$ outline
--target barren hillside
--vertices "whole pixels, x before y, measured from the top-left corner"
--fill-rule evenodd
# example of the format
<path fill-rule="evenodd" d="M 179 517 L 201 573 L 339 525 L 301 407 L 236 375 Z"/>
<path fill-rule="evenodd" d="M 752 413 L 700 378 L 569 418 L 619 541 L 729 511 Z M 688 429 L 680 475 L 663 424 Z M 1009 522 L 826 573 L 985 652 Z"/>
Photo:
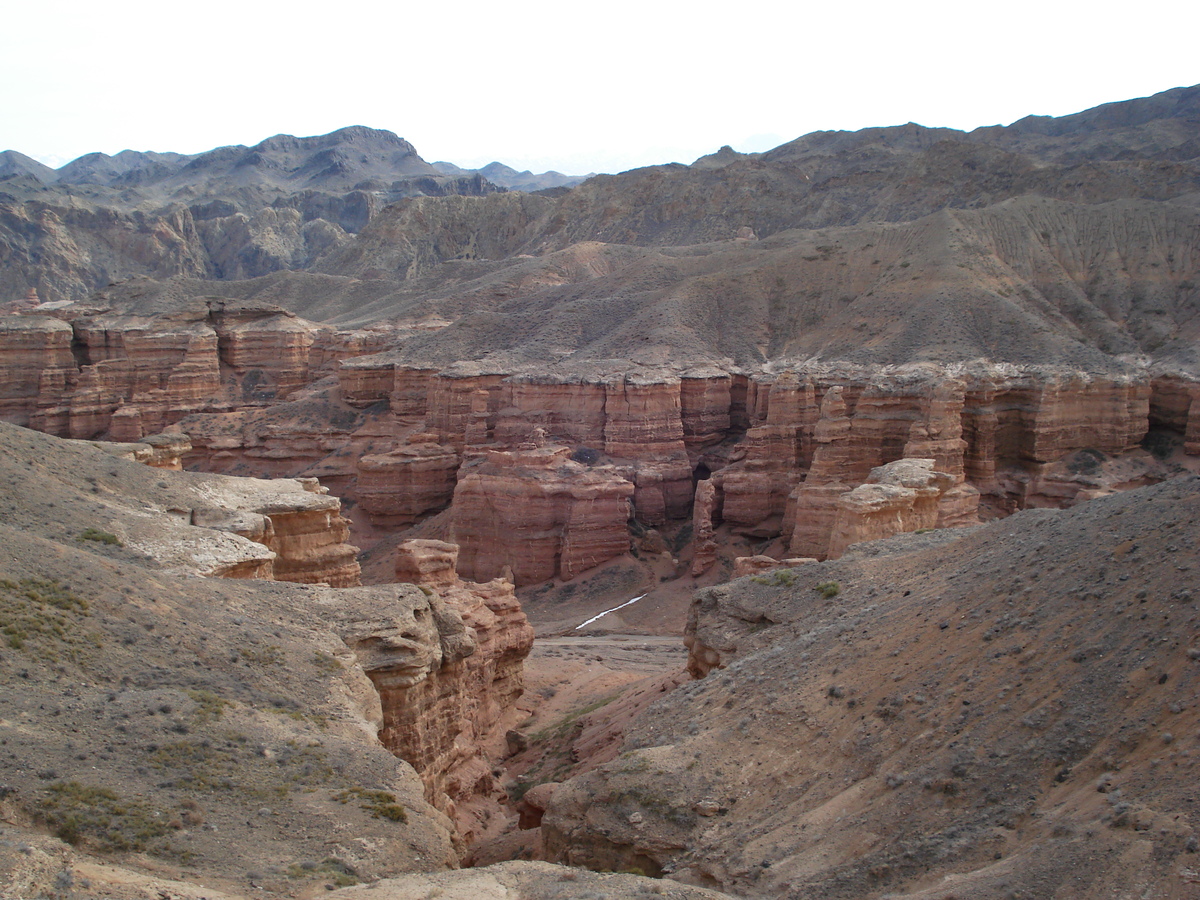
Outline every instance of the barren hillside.
<path fill-rule="evenodd" d="M 1004 897 L 1193 896 L 1197 879 L 1197 718 L 1200 480 L 1190 478 L 1081 505 L 1066 512 L 1028 511 L 952 539 L 949 532 L 869 544 L 839 560 L 745 578 L 698 592 L 688 628 L 693 671 L 706 676 L 672 692 L 641 717 L 618 759 L 557 789 L 542 826 L 551 857 L 597 868 L 633 865 L 751 897 Z"/>

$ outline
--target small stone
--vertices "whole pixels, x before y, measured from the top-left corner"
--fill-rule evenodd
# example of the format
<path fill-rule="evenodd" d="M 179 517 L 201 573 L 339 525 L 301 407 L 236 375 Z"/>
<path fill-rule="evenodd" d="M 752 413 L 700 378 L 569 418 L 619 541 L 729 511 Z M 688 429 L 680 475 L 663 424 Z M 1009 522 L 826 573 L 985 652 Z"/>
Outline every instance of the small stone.
<path fill-rule="evenodd" d="M 719 813 L 720 807 L 718 802 L 712 799 L 704 799 L 697 802 L 694 807 L 695 812 L 700 816 L 709 817 L 715 816 Z"/>

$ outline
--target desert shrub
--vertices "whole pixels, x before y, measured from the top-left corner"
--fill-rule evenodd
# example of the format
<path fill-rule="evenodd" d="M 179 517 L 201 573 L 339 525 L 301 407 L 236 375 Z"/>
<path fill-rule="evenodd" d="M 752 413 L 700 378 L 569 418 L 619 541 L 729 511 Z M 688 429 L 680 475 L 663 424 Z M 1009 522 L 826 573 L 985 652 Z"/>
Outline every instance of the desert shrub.
<path fill-rule="evenodd" d="M 373 790 L 356 786 L 336 794 L 334 799 L 343 804 L 356 800 L 359 804 L 360 808 L 368 812 L 374 817 L 402 823 L 407 822 L 407 814 L 404 806 L 397 802 L 396 798 L 392 793 L 381 790 Z"/>
<path fill-rule="evenodd" d="M 146 849 L 169 832 L 169 816 L 140 801 L 123 799 L 112 790 L 71 781 L 51 784 L 37 805 L 38 813 L 57 837 L 72 845 L 85 844 L 103 851 L 133 851 Z"/>
<path fill-rule="evenodd" d="M 238 651 L 242 658 L 248 662 L 266 667 L 269 666 L 282 665 L 285 660 L 283 652 L 278 646 L 269 644 L 261 647 L 241 647 Z"/>
<path fill-rule="evenodd" d="M 192 715 L 194 720 L 199 725 L 220 719 L 229 703 L 218 695 L 208 690 L 199 689 L 186 691 L 190 699 L 197 705 Z"/>
<path fill-rule="evenodd" d="M 78 541 L 92 541 L 108 545 L 123 546 L 121 540 L 113 533 L 93 527 L 88 527 L 77 538 Z"/>
<path fill-rule="evenodd" d="M 0 581 L 0 633 L 9 649 L 23 650 L 33 656 L 54 662 L 66 659 L 77 663 L 82 662 L 85 653 L 101 646 L 102 640 L 98 633 L 87 630 L 83 623 L 90 614 L 87 602 L 55 579 L 29 578 L 16 582 L 6 579 Z"/>
<path fill-rule="evenodd" d="M 330 654 L 322 651 L 315 651 L 313 657 L 313 664 L 318 670 L 329 673 L 339 672 L 343 669 L 342 663 L 336 658 Z"/>
<path fill-rule="evenodd" d="M 541 743 L 547 740 L 564 736 L 569 730 L 580 718 L 609 704 L 621 696 L 620 691 L 576 709 L 561 719 L 554 725 L 533 734 L 531 739 L 536 743 Z"/>
<path fill-rule="evenodd" d="M 750 579 L 755 583 L 772 586 L 791 586 L 797 581 L 797 574 L 795 570 L 789 569 L 778 569 L 766 574 L 753 576 Z"/>
<path fill-rule="evenodd" d="M 196 738 L 159 745 L 148 751 L 147 760 L 151 766 L 172 776 L 169 783 L 177 789 L 197 792 L 228 791 L 242 799 L 259 801 L 284 798 L 295 789 L 310 789 L 336 781 L 337 777 L 319 745 L 302 745 L 292 740 L 276 751 L 271 759 L 266 758 L 242 736 L 230 733 L 227 740 Z"/>
<path fill-rule="evenodd" d="M 287 870 L 288 877 L 293 879 L 304 878 L 321 878 L 330 882 L 337 887 L 345 887 L 354 885 L 359 883 L 359 878 L 355 869 L 344 861 L 331 857 L 323 860 L 319 863 L 307 860 L 290 865 Z"/>
<path fill-rule="evenodd" d="M 835 581 L 827 581 L 817 584 L 815 590 L 828 600 L 840 594 L 841 588 L 840 584 Z"/>

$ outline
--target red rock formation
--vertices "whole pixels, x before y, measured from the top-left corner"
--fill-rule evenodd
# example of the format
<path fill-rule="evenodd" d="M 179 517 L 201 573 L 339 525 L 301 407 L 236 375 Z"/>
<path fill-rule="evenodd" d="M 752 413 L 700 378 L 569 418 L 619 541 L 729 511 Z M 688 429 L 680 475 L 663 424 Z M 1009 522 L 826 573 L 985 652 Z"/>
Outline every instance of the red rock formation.
<path fill-rule="evenodd" d="M 346 638 L 379 691 L 385 720 L 379 738 L 390 750 L 413 765 L 422 776 L 429 801 L 455 819 L 460 837 L 469 842 L 475 831 L 470 802 L 498 791 L 484 750 L 523 690 L 523 661 L 532 647 L 533 631 L 520 608 L 511 583 L 499 579 L 483 585 L 460 581 L 455 572 L 457 546 L 437 541 L 409 541 L 398 547 L 396 577 L 418 587 L 397 586 L 396 590 L 412 607 L 411 614 L 398 621 L 359 623 Z"/>
<path fill-rule="evenodd" d="M 1007 498 L 1009 508 L 1021 508 L 1023 489 L 1005 480 L 1004 469 L 1025 469 L 1031 464 L 1049 463 L 1077 450 L 1092 449 L 1107 453 L 1120 453 L 1136 447 L 1149 426 L 1151 388 L 1147 379 L 1090 377 L 1079 373 L 1000 372 L 973 379 L 965 395 L 963 429 L 969 445 L 965 461 L 965 475 L 985 493 Z"/>
<path fill-rule="evenodd" d="M 71 350 L 73 331 L 69 325 L 57 319 L 46 316 L 2 316 L 0 320 L 0 418 L 20 425 L 37 427 L 39 411 L 57 406 L 67 392 L 76 372 L 75 360 Z"/>
<path fill-rule="evenodd" d="M 582 379 L 531 375 L 520 375 L 505 380 L 501 395 L 501 407 L 494 433 L 495 441 L 511 447 L 530 440 L 536 429 L 541 428 L 550 439 L 570 444 L 599 448 L 603 446 L 606 420 L 606 390 L 602 383 Z"/>
<path fill-rule="evenodd" d="M 732 388 L 732 375 L 716 370 L 686 372 L 680 379 L 680 396 L 681 418 L 684 441 L 690 451 L 719 443 L 727 437 L 731 428 Z"/>
<path fill-rule="evenodd" d="M 713 512 L 717 504 L 717 487 L 711 479 L 705 479 L 697 484 L 693 520 L 693 559 L 691 574 L 698 577 L 708 570 L 715 562 L 717 557 L 718 547 L 714 539 Z"/>
<path fill-rule="evenodd" d="M 452 503 L 453 533 L 460 546 L 459 567 L 463 575 L 479 580 L 492 578 L 510 565 L 517 585 L 536 583 L 556 576 L 566 579 L 629 550 L 628 523 L 633 486 L 625 470 L 610 466 L 589 467 L 571 460 L 569 448 L 546 448 L 524 451 L 489 451 L 463 463 Z"/>
<path fill-rule="evenodd" d="M 75 321 L 75 335 L 84 362 L 68 402 L 70 436 L 78 438 L 94 438 L 110 430 L 113 414 L 121 409 L 114 438 L 137 441 L 145 432 L 156 433 L 191 412 L 212 408 L 221 391 L 217 334 L 204 322 L 173 323 L 134 317 L 98 317 Z"/>
<path fill-rule="evenodd" d="M 460 451 L 466 446 L 477 446 L 487 443 L 494 428 L 499 407 L 500 389 L 504 374 L 479 374 L 472 371 L 456 371 L 438 373 L 433 377 L 428 396 L 427 429 L 436 434 L 439 442 Z"/>
<path fill-rule="evenodd" d="M 718 369 L 545 375 L 462 362 L 444 371 L 402 362 L 396 352 L 369 354 L 389 338 L 382 332 L 335 333 L 271 309 L 214 301 L 198 320 L 149 326 L 145 320 L 83 317 L 75 324 L 81 370 L 74 370 L 67 327 L 50 318 L 0 332 L 0 410 L 44 430 L 87 437 L 102 433 L 133 442 L 195 411 L 184 424 L 196 445 L 190 461 L 225 472 L 241 465 L 283 476 L 313 468 L 352 497 L 357 483 L 364 509 L 376 525 L 408 525 L 452 501 L 461 453 L 493 448 L 512 452 L 558 442 L 596 462 L 602 454 L 624 466 L 620 478 L 633 483 L 632 515 L 652 527 L 694 515 L 695 484 L 711 475 L 717 493 L 709 518 L 751 538 L 783 538 L 797 555 L 824 556 L 842 496 L 866 481 L 871 469 L 904 458 L 929 458 L 956 483 L 941 496 L 935 528 L 974 522 L 978 487 L 991 510 L 1005 512 L 1032 505 L 1065 505 L 1114 486 L 1157 477 L 1152 473 L 1109 477 L 1099 486 L 1053 466 L 1080 450 L 1118 456 L 1135 447 L 1150 425 L 1184 435 L 1186 451 L 1200 454 L 1200 411 L 1196 383 L 1182 376 L 1102 376 L 978 363 L 950 367 L 922 364 L 884 369 L 815 365 L 796 372 L 731 373 Z M 502 515 L 471 510 L 458 517 L 465 567 L 493 574 L 510 561 L 522 580 L 566 573 L 619 552 L 616 527 L 605 523 L 595 551 L 579 551 L 584 532 L 574 525 L 564 569 L 553 528 L 539 530 L 535 564 L 496 556 L 519 554 L 516 543 L 501 551 L 474 546 L 492 539 Z M 325 412 L 282 411 L 276 419 L 249 412 L 337 361 L 341 398 L 360 410 L 387 401 L 391 414 L 371 411 L 371 428 L 361 434 L 336 397 Z M 545 472 L 537 464 L 532 484 L 502 491 L 511 502 L 544 495 Z M 42 386 L 34 392 L 20 370 L 36 369 Z M 474 482 L 462 502 L 487 490 Z M 505 479 L 527 477 L 511 465 Z M 489 515 L 494 524 L 477 528 L 475 522 Z"/>
<path fill-rule="evenodd" d="M 684 450 L 680 385 L 678 380 L 628 375 L 606 383 L 605 414 L 605 450 L 608 455 L 620 458 L 642 459 L 677 455 Z"/>
<path fill-rule="evenodd" d="M 251 309 L 233 309 L 214 304 L 214 319 L 221 344 L 222 361 L 241 377 L 243 394 L 282 398 L 309 381 L 309 354 L 321 329 L 312 323 L 284 311 Z"/>
<path fill-rule="evenodd" d="M 337 377 L 342 397 L 348 404 L 360 408 L 365 408 L 379 402 L 388 400 L 392 392 L 396 375 L 395 364 L 391 361 L 369 356 L 364 358 L 345 359 L 337 366 Z"/>
<path fill-rule="evenodd" d="M 426 513 L 446 507 L 453 498 L 460 459 L 454 452 L 431 440 L 424 443 L 407 443 L 386 454 L 364 456 L 357 461 L 358 475 L 356 493 L 359 505 L 370 516 L 372 523 L 380 525 L 404 525 L 413 523 Z"/>
<path fill-rule="evenodd" d="M 833 559 L 842 555 L 849 545 L 863 541 L 880 539 L 898 534 L 936 527 L 939 516 L 939 501 L 943 494 L 954 485 L 954 476 L 934 470 L 934 459 L 913 459 L 905 458 L 872 470 L 867 482 L 838 497 L 836 515 L 828 545 L 827 558 Z"/>
<path fill-rule="evenodd" d="M 191 523 L 237 534 L 264 545 L 276 555 L 269 576 L 274 580 L 347 587 L 359 585 L 360 573 L 356 548 L 348 544 L 350 523 L 340 515 L 340 500 L 328 495 L 314 478 L 269 480 L 238 478 L 221 478 L 205 490 L 211 505 L 196 507 L 191 514 Z"/>
<path fill-rule="evenodd" d="M 743 442 L 745 459 L 722 470 L 716 477 L 723 491 L 722 518 L 739 531 L 760 537 L 772 537 L 780 533 L 787 508 L 788 497 L 812 461 L 814 428 L 819 416 L 818 390 L 811 379 L 788 374 L 771 383 L 753 382 L 753 421 L 758 423 L 749 428 Z"/>

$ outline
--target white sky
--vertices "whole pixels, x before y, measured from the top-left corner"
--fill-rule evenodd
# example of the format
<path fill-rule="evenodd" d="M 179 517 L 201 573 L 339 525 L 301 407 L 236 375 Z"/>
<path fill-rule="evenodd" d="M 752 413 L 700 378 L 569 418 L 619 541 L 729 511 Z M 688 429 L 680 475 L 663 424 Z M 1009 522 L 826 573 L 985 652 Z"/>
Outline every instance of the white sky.
<path fill-rule="evenodd" d="M 740 150 L 764 150 L 811 131 L 905 123 L 962 128 L 1009 123 L 1027 114 L 1060 115 L 1200 81 L 1195 45 L 1200 9 L 1195 0 L 1130 4 L 1052 0 L 994 3 L 823 0 L 819 3 L 715 3 L 612 0 L 601 5 L 533 0 L 506 5 L 468 0 L 455 4 L 290 0 L 205 0 L 190 3 L 138 0 L 11 0 L 0 20 L 0 144 L 56 166 L 89 151 L 152 150 L 194 153 L 229 144 L 253 144 L 273 134 L 314 135 L 355 123 L 392 130 L 411 141 L 423 157 L 475 168 L 496 159 L 516 167 L 581 174 L 671 161 L 688 162 L 727 143 Z"/>

